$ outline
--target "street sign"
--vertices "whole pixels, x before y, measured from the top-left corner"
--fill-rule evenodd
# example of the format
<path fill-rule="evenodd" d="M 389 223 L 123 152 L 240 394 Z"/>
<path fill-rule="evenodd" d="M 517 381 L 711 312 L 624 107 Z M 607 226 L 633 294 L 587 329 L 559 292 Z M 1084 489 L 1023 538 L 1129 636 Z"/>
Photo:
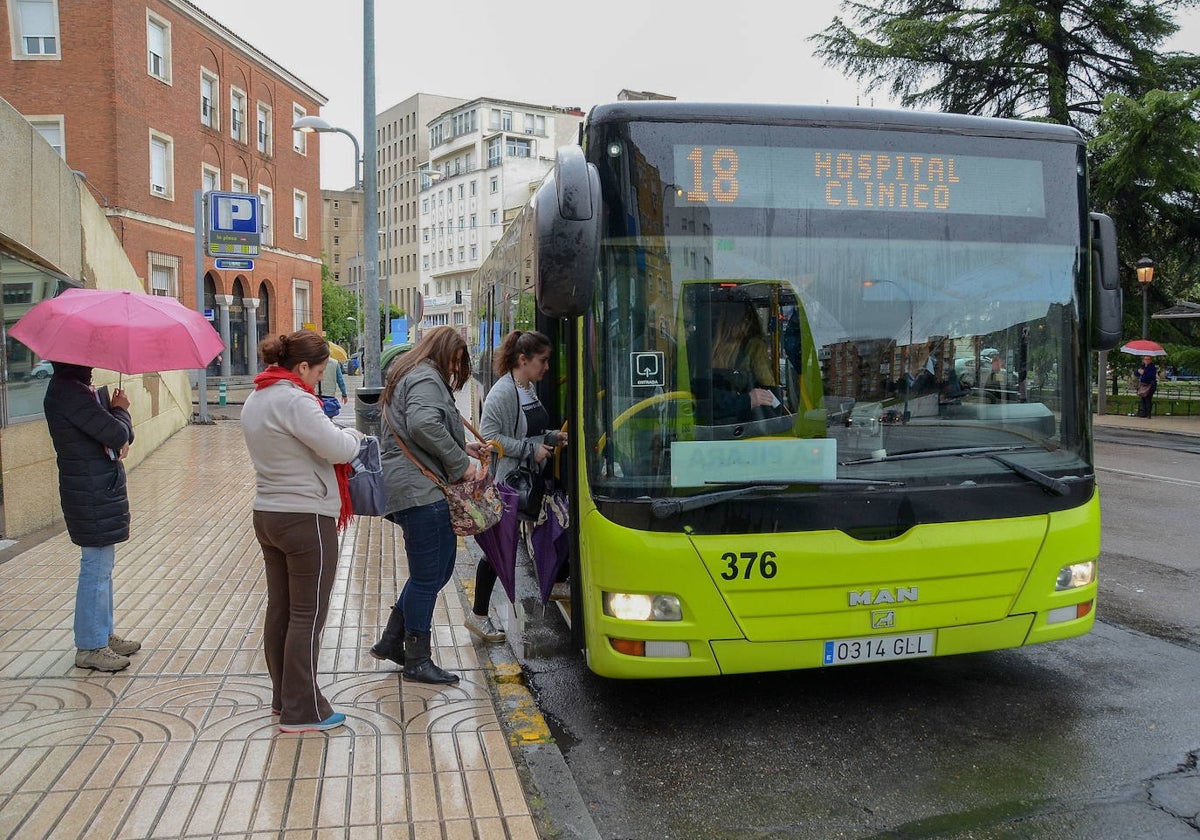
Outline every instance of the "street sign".
<path fill-rule="evenodd" d="M 203 310 L 205 318 L 210 321 L 215 320 L 216 316 L 216 312 L 214 308 L 207 308 Z"/>
<path fill-rule="evenodd" d="M 254 269 L 254 259 L 221 258 L 215 259 L 215 267 L 220 270 L 242 270 L 249 271 Z"/>
<path fill-rule="evenodd" d="M 229 193 L 212 191 L 208 193 L 208 210 L 206 222 L 207 255 L 215 257 L 236 257 L 245 258 L 258 256 L 261 237 L 261 220 L 259 212 L 259 197 L 253 194 Z"/>

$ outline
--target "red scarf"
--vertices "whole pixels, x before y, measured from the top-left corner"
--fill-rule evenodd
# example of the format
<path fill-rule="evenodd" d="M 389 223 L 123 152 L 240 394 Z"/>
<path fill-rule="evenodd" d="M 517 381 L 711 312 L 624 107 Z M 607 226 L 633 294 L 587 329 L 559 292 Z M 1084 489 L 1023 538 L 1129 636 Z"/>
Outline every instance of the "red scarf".
<path fill-rule="evenodd" d="M 323 402 L 313 389 L 292 371 L 279 365 L 271 365 L 254 378 L 255 390 L 261 390 L 282 381 L 288 381 L 312 395 L 320 406 Z M 353 517 L 353 513 L 349 490 L 349 479 L 352 474 L 352 467 L 347 463 L 334 465 L 338 486 L 341 506 L 336 529 L 341 532 L 348 526 Z"/>

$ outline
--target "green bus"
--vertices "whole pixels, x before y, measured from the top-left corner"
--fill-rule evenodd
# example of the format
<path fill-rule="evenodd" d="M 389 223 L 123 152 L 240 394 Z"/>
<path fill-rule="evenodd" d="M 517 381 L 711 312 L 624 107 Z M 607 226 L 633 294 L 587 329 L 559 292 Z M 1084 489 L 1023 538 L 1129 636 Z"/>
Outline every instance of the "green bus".
<path fill-rule="evenodd" d="M 571 500 L 570 629 L 593 672 L 615 678 L 650 678 L 812 668 L 1003 649 L 1081 635 L 1094 624 L 1101 522 L 1089 414 L 1093 351 L 1116 345 L 1122 312 L 1113 223 L 1087 210 L 1085 145 L 1080 133 L 1064 126 L 944 114 L 826 107 L 627 102 L 593 108 L 581 128 L 579 145 L 561 148 L 552 170 L 474 278 L 473 295 L 484 371 L 496 339 L 512 328 L 540 328 L 555 341 L 554 372 L 541 383 L 543 401 L 573 435 L 557 477 Z"/>

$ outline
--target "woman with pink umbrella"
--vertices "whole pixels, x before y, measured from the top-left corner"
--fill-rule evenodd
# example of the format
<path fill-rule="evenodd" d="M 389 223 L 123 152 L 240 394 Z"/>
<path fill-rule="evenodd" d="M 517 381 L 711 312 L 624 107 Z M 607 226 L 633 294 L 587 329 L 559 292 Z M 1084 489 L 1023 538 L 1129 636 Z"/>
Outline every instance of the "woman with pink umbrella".
<path fill-rule="evenodd" d="M 1122 352 L 1132 355 L 1141 355 L 1142 363 L 1137 369 L 1137 394 L 1139 398 L 1139 408 L 1137 416 L 1147 418 L 1152 417 L 1153 397 L 1157 389 L 1157 368 L 1153 361 L 1153 357 L 1166 355 L 1164 348 L 1156 342 L 1146 339 L 1141 339 L 1128 342 L 1120 348 Z"/>

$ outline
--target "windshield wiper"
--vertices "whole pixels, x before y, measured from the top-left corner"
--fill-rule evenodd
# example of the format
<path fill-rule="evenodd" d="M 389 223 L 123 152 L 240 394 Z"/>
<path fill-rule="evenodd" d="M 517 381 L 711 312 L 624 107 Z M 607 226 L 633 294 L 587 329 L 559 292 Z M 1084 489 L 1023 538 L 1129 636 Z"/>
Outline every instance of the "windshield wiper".
<path fill-rule="evenodd" d="M 1009 452 L 1030 448 L 1026 443 L 1002 446 L 987 446 L 952 448 L 945 448 L 909 451 L 895 454 L 886 454 L 880 457 L 869 457 L 840 462 L 840 466 L 846 466 L 873 463 L 957 456 L 990 455 L 994 453 Z"/>
<path fill-rule="evenodd" d="M 730 489 L 711 492 L 678 498 L 656 498 L 651 500 L 651 512 L 656 519 L 663 519 L 686 512 L 702 508 L 756 491 L 775 492 L 784 490 L 793 485 L 903 486 L 904 482 L 888 480 L 826 478 L 809 476 L 786 480 L 787 483 L 755 484 L 738 486 Z M 710 485 L 735 484 L 736 482 L 715 482 L 705 482 Z"/>
<path fill-rule="evenodd" d="M 1067 495 L 1070 491 L 1067 482 L 1050 476 L 1037 470 L 1012 461 L 998 454 L 990 453 L 985 456 L 1006 467 L 1015 473 L 1037 484 L 1059 496 Z"/>
<path fill-rule="evenodd" d="M 973 457 L 984 456 L 1004 466 L 1013 472 L 1037 484 L 1059 496 L 1067 495 L 1070 491 L 1067 482 L 1050 476 L 1042 472 L 1010 460 L 999 453 L 1040 448 L 1023 444 L 1021 445 L 969 447 L 958 448 L 922 450 L 887 455 L 877 458 L 865 458 L 842 462 L 842 466 L 943 457 Z"/>

